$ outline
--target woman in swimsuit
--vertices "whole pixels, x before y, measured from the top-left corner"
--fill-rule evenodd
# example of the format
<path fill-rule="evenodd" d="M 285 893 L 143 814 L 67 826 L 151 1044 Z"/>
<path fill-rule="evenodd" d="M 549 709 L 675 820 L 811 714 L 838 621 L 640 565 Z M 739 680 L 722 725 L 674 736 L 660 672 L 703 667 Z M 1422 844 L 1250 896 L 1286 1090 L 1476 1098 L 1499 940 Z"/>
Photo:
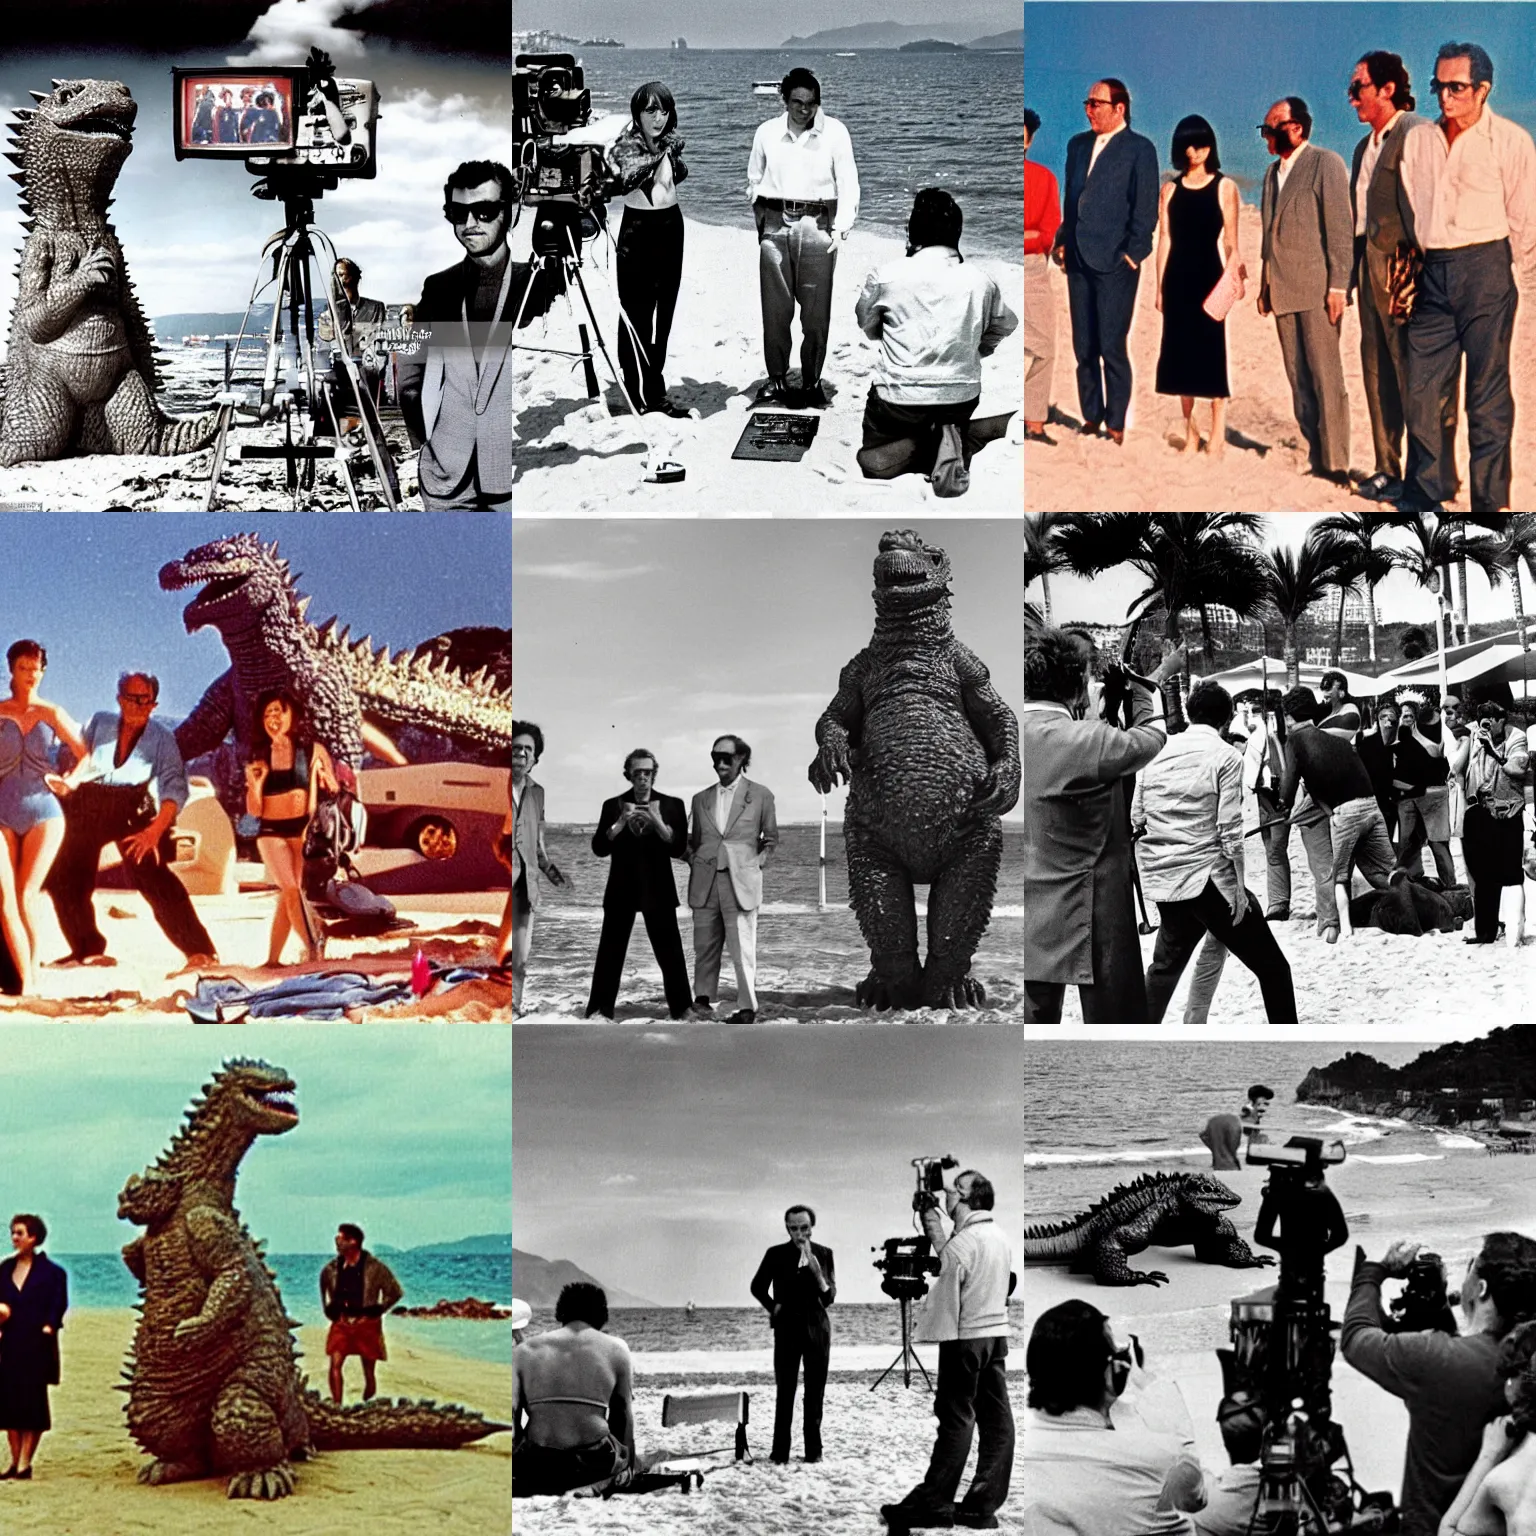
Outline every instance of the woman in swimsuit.
<path fill-rule="evenodd" d="M 1514 1328 L 1501 1342 L 1497 1366 L 1512 1413 L 1486 1425 L 1480 1457 L 1468 1474 L 1457 1497 L 1438 1525 L 1439 1536 L 1536 1536 L 1536 1414 L 1536 1322 L 1528 1321 Z"/>
<path fill-rule="evenodd" d="M 256 843 L 270 878 L 278 888 L 278 901 L 272 925 L 266 968 L 282 966 L 282 950 L 291 931 L 299 934 L 305 945 L 307 962 L 323 959 L 323 936 L 302 892 L 304 834 L 321 790 L 336 793 L 337 785 L 333 764 L 324 746 L 312 739 L 296 698 L 284 689 L 261 692 L 255 706 L 252 759 L 246 764 L 247 812 L 261 821 Z"/>
<path fill-rule="evenodd" d="M 47 665 L 47 651 L 36 641 L 25 639 L 12 643 L 7 652 L 11 689 L 9 697 L 0 701 L 0 828 L 6 856 L 0 860 L 0 929 L 15 961 L 23 994 L 34 992 L 37 942 L 37 911 L 43 884 L 62 843 L 64 830 L 62 805 L 43 780 L 53 769 L 54 749 L 62 740 L 79 759 L 87 750 L 76 724 L 63 709 L 38 697 L 37 692 Z"/>

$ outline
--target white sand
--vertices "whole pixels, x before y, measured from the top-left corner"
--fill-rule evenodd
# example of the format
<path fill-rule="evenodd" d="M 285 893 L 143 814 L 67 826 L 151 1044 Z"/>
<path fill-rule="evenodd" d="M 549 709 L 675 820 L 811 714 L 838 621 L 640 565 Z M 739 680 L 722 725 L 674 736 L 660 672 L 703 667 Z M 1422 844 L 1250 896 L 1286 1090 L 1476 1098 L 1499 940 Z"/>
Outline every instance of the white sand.
<path fill-rule="evenodd" d="M 665 369 L 671 400 L 702 412 L 701 421 L 630 416 L 600 356 L 595 359 L 605 404 L 587 401 L 579 363 L 522 349 L 515 354 L 514 409 L 518 414 L 516 505 L 519 511 L 613 516 L 809 515 L 866 511 L 1017 515 L 1022 467 L 1022 446 L 1006 440 L 991 443 L 973 460 L 970 492 L 961 499 L 938 501 L 920 474 L 885 482 L 864 480 L 855 462 L 864 405 L 878 349 L 855 324 L 854 304 L 870 270 L 903 254 L 900 242 L 855 228 L 838 257 L 825 382 L 833 399 L 811 448 L 797 464 L 734 461 L 730 456 L 750 415 L 752 395 L 766 377 L 762 350 L 756 240 L 751 230 L 687 221 L 682 284 Z M 1022 327 L 984 362 L 980 416 L 1020 410 L 1023 375 Z M 618 325 L 611 249 L 605 242 L 589 246 L 583 277 L 616 366 Z M 519 334 L 518 347 L 577 348 L 576 330 L 563 301 Z M 966 260 L 995 276 L 1013 313 L 1022 314 L 1022 265 L 968 254 Z M 661 486 L 642 483 L 640 463 L 649 443 L 687 466 L 685 482 Z M 519 231 L 513 253 L 526 260 L 528 235 Z M 791 380 L 798 375 L 799 327 L 795 325 Z"/>
<path fill-rule="evenodd" d="M 1333 512 L 1373 506 L 1329 482 L 1306 476 L 1307 451 L 1295 419 L 1273 318 L 1260 317 L 1256 309 L 1261 231 L 1259 209 L 1243 205 L 1240 244 L 1249 275 L 1248 294 L 1227 321 L 1230 400 L 1227 419 L 1229 438 L 1224 459 L 1215 463 L 1202 454 L 1182 458 L 1169 439 L 1184 440 L 1179 399 L 1154 393 L 1163 319 L 1155 310 L 1155 249 L 1145 266 L 1130 337 L 1134 387 L 1125 445 L 1079 437 L 1072 428 L 1082 420 L 1077 396 L 1065 276 L 1052 268 L 1058 318 L 1052 402 L 1073 423 L 1050 428 L 1057 446 L 1026 445 L 1025 510 L 1164 512 L 1200 511 Z M 1515 323 L 1510 365 L 1517 410 L 1513 448 L 1513 509 L 1536 508 L 1536 333 L 1529 318 L 1536 282 L 1521 281 L 1521 308 Z M 1367 474 L 1374 472 L 1372 437 L 1360 362 L 1358 307 L 1350 306 L 1343 322 L 1341 352 L 1350 404 L 1351 465 Z M 1465 414 L 1458 430 L 1457 463 L 1463 482 L 1468 469 Z M 1209 434 L 1209 402 L 1197 405 L 1197 420 Z M 1450 510 L 1470 510 L 1466 486 Z"/>

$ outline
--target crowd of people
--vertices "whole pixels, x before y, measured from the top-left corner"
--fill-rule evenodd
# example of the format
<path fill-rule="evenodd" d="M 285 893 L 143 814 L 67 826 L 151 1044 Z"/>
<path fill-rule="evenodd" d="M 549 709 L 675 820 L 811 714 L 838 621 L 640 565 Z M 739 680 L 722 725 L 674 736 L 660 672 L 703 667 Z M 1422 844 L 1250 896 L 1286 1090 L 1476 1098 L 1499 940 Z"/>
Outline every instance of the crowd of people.
<path fill-rule="evenodd" d="M 275 144 L 287 142 L 292 132 L 286 95 L 274 82 L 239 87 L 237 104 L 235 90 L 229 87 L 216 88 L 210 84 L 196 85 L 190 129 L 191 142 L 202 145 Z"/>
<path fill-rule="evenodd" d="M 1404 1332 L 1382 1307 L 1382 1281 L 1407 1277 L 1420 1253 L 1417 1244 L 1394 1241 L 1378 1261 L 1357 1264 L 1339 1339 L 1342 1357 L 1368 1380 L 1405 1404 L 1408 1416 L 1407 1446 L 1398 1502 L 1403 1536 L 1513 1536 L 1525 1528 L 1536 1487 L 1536 1243 L 1517 1232 L 1488 1233 L 1451 1296 L 1459 1314 L 1444 1327 Z M 1186 1407 L 1173 1383 L 1160 1380 L 1134 1339 L 1121 1344 L 1103 1312 L 1075 1298 L 1040 1313 L 1027 1346 L 1028 1416 L 1018 1445 L 1024 1492 L 1024 1531 L 1037 1536 L 1243 1536 L 1251 1530 L 1261 1491 L 1261 1453 L 1270 1423 L 1254 1397 L 1230 1390 L 1215 1413 L 1230 1465 L 1217 1471 L 1201 1465 Z"/>
<path fill-rule="evenodd" d="M 912 1337 L 939 1345 L 934 1410 L 938 1425 L 927 1473 L 904 1497 L 880 1508 L 889 1530 L 998 1527 L 997 1511 L 1009 1496 L 1016 1430 L 1007 1390 L 1008 1298 L 1013 1288 L 1010 1242 L 994 1221 L 995 1188 L 982 1173 L 970 1169 L 959 1172 L 922 1216 L 923 1231 L 940 1265 L 932 1288 L 917 1308 Z M 563 1287 L 556 1305 L 554 1330 L 520 1337 L 514 1351 L 514 1497 L 548 1496 L 588 1487 L 622 1492 L 638 1473 L 664 1466 L 665 1453 L 641 1454 L 636 1448 L 632 1362 L 625 1342 L 603 1332 L 609 1319 L 606 1296 L 597 1285 L 579 1281 Z M 810 1206 L 798 1202 L 783 1213 L 787 1241 L 767 1249 L 748 1289 L 769 1315 L 776 1393 L 770 1464 L 790 1462 L 796 1394 L 804 1368 L 803 1460 L 813 1464 L 823 1460 L 823 1416 L 832 1334 L 828 1313 L 838 1293 L 833 1250 L 812 1240 L 816 1217 Z M 976 1461 L 967 1492 L 957 1498 L 973 1442 L 978 1442 Z"/>
<path fill-rule="evenodd" d="M 1031 768 L 1025 784 L 1025 902 L 1037 919 L 1025 932 L 1025 1020 L 1059 1022 L 1066 985 L 1078 985 L 1085 1022 L 1158 1022 L 1199 946 L 1184 1022 L 1204 1024 L 1229 951 L 1256 975 L 1270 1022 L 1296 1022 L 1297 1004 L 1290 966 L 1269 925 L 1291 918 L 1290 834 L 1297 830 L 1313 877 L 1317 935 L 1331 944 L 1350 937 L 1354 870 L 1376 891 L 1386 890 L 1399 872 L 1440 892 L 1462 889 L 1449 843 L 1459 838 L 1474 920 L 1467 944 L 1497 943 L 1504 891 L 1512 890 L 1507 931 L 1511 946 L 1524 944 L 1525 808 L 1532 772 L 1526 735 L 1497 698 L 1447 697 L 1443 717 L 1435 700 L 1410 687 L 1377 701 L 1375 722 L 1364 722 L 1340 671 L 1322 675 L 1322 699 L 1305 685 L 1245 702 L 1239 724 L 1232 695 L 1214 680 L 1196 681 L 1185 706 L 1188 727 L 1170 736 L 1159 685 L 1185 665 L 1182 645 L 1148 679 L 1122 672 L 1124 695 L 1107 704 L 1091 640 L 1075 632 L 1043 628 L 1026 639 L 1022 739 Z M 1252 795 L 1265 851 L 1267 902 L 1262 905 L 1246 884 L 1245 796 Z M 1133 898 L 1157 905 L 1159 921 L 1152 959 L 1143 975 Z M 1435 877 L 1423 874 L 1426 844 L 1436 864 Z"/>
<path fill-rule="evenodd" d="M 854 307 L 858 327 L 882 349 L 865 406 L 858 464 L 867 479 L 922 472 L 942 497 L 965 494 L 972 456 L 1007 427 L 1005 421 L 972 421 L 981 395 L 982 361 L 1019 325 L 996 280 L 965 261 L 960 249 L 964 220 L 961 206 L 942 188 L 923 188 L 913 197 L 906 256 L 870 273 Z M 785 111 L 758 126 L 748 158 L 745 180 L 757 230 L 759 288 L 766 381 L 756 393 L 756 404 L 818 410 L 831 404 L 824 384 L 838 255 L 858 217 L 861 187 L 848 127 L 822 109 L 820 81 L 808 67 L 794 67 L 779 84 Z M 625 209 L 616 243 L 616 280 L 622 315 L 618 338 L 619 363 L 629 400 L 637 411 L 684 419 L 697 414 L 669 399 L 664 369 L 682 279 L 685 233 L 677 190 L 688 174 L 675 97 L 663 81 L 639 85 L 630 102 L 631 120 L 605 152 L 608 170 Z M 791 386 L 792 325 L 798 313 L 801 332 L 799 383 Z M 549 293 L 531 297 L 530 314 L 548 306 Z"/>
<path fill-rule="evenodd" d="M 1509 360 L 1517 293 L 1514 271 L 1536 265 L 1536 144 L 1523 128 L 1490 109 L 1494 64 L 1478 43 L 1450 42 L 1439 48 L 1431 84 L 1441 115 L 1418 116 L 1409 73 L 1400 55 L 1376 49 L 1358 60 L 1346 88 L 1349 102 L 1368 132 L 1354 147 L 1352 164 L 1312 139 L 1312 111 L 1299 95 L 1276 99 L 1258 129 L 1273 160 L 1262 182 L 1258 313 L 1273 317 L 1298 427 L 1309 451 L 1309 472 L 1405 512 L 1438 512 L 1461 488 L 1454 450 L 1463 367 L 1472 512 L 1510 510 L 1514 406 Z M 1067 144 L 1064 198 L 1051 171 L 1027 159 L 1040 118 L 1026 110 L 1026 438 L 1048 446 L 1056 331 L 1049 259 L 1066 272 L 1082 432 L 1123 444 L 1133 383 L 1127 340 L 1144 265 L 1156 248 L 1155 301 L 1163 323 L 1155 391 L 1181 399 L 1185 451 L 1221 456 L 1230 390 L 1225 319 L 1247 290 L 1236 183 L 1222 171 L 1216 133 L 1206 117 L 1186 115 L 1171 136 L 1172 180 L 1160 186 L 1156 147 L 1131 128 L 1131 96 L 1122 80 L 1094 81 L 1084 102 L 1089 128 Z M 1343 314 L 1352 301 L 1359 307 L 1361 364 L 1373 437 L 1374 467 L 1368 476 L 1351 468 L 1349 407 L 1340 354 Z M 1203 437 L 1193 417 L 1196 400 L 1211 400 L 1211 433 Z"/>

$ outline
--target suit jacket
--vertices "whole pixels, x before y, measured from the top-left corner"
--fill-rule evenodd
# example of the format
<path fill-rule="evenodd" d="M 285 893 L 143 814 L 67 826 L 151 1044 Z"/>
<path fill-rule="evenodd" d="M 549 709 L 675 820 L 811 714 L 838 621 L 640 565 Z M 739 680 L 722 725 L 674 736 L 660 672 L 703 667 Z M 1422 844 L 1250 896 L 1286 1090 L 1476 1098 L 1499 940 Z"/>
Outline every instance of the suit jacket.
<path fill-rule="evenodd" d="M 433 338 L 419 351 L 400 360 L 400 407 L 413 441 L 424 442 L 419 465 L 424 485 L 436 495 L 447 494 L 463 476 L 472 453 L 477 453 L 481 485 L 488 492 L 511 491 L 512 323 L 524 286 L 516 263 L 498 324 L 482 344 L 478 363 L 463 334 L 464 300 L 474 277 L 468 258 L 451 268 L 427 276 L 416 309 L 416 326 L 432 328 Z"/>
<path fill-rule="evenodd" d="M 605 910 L 639 912 L 651 909 L 678 907 L 679 901 L 670 860 L 688 858 L 688 834 L 685 808 L 681 799 L 653 791 L 652 796 L 673 836 L 669 844 L 653 833 L 637 835 L 624 828 L 617 839 L 608 838 L 608 830 L 618 819 L 621 805 L 636 803 L 633 790 L 605 801 L 591 845 L 594 855 L 611 860 L 603 904 Z"/>
<path fill-rule="evenodd" d="M 68 1307 L 67 1272 L 40 1250 L 34 1252 L 31 1272 L 24 1286 L 18 1290 L 14 1281 L 16 1256 L 0 1263 L 0 1300 L 11 1307 L 11 1317 L 6 1321 L 0 1346 L 5 1350 L 8 1368 L 15 1380 L 57 1384 L 60 1380 L 58 1334 Z M 53 1329 L 51 1335 L 41 1332 L 45 1325 Z"/>
<path fill-rule="evenodd" d="M 755 910 L 762 902 L 762 868 L 758 857 L 772 851 L 779 841 L 773 792 L 743 776 L 739 783 L 727 826 L 722 830 L 716 823 L 717 785 L 701 790 L 693 797 L 689 843 L 690 874 L 688 895 L 691 908 L 703 908 L 707 903 L 723 848 L 737 904 L 744 910 Z"/>
<path fill-rule="evenodd" d="M 830 1339 L 830 1326 L 826 1310 L 835 1300 L 836 1288 L 833 1250 L 812 1241 L 811 1248 L 830 1288 L 824 1296 L 811 1278 L 809 1268 L 801 1268 L 799 1251 L 792 1241 L 767 1248 L 750 1286 L 751 1294 L 769 1312 L 776 1303 L 784 1309 L 773 1325 L 776 1329 L 787 1325 L 804 1329 L 813 1336 Z"/>
<path fill-rule="evenodd" d="M 1157 224 L 1160 174 L 1156 152 L 1150 140 L 1128 128 L 1110 137 L 1090 175 L 1089 167 L 1095 136 L 1091 131 L 1074 136 L 1068 143 L 1063 218 L 1055 243 L 1085 268 L 1100 272 L 1112 272 L 1127 254 L 1140 266 L 1151 253 Z"/>
<path fill-rule="evenodd" d="M 1092 985 L 1094 946 L 1127 939 L 1101 931 L 1114 904 L 1131 913 L 1131 845 L 1120 780 L 1156 758 L 1167 738 L 1161 728 L 1139 724 L 1126 731 L 1100 721 L 1074 720 L 1058 706 L 1025 704 L 1021 721 L 1021 750 L 1027 766 L 1021 802 L 1024 809 L 1024 907 L 1032 916 L 1024 928 L 1025 980 Z M 1151 718 L 1150 701 L 1135 693 L 1138 722 Z M 1128 941 L 1134 950 L 1137 940 L 1131 916 Z"/>
<path fill-rule="evenodd" d="M 526 886 L 530 908 L 537 909 L 541 900 L 541 884 L 539 873 L 549 862 L 543 843 L 544 805 L 544 787 L 530 778 L 525 781 L 523 793 L 514 822 L 514 835 L 512 849 L 512 884 L 526 874 Z"/>
<path fill-rule="evenodd" d="M 1365 239 L 1373 248 L 1386 254 L 1394 252 L 1400 240 L 1414 243 L 1414 215 L 1399 169 L 1408 130 L 1423 120 L 1414 113 L 1404 112 L 1383 138 L 1381 150 L 1367 190 Z M 1358 175 L 1371 136 L 1368 132 L 1357 144 L 1353 153 L 1350 176 L 1351 212 L 1358 223 Z"/>
<path fill-rule="evenodd" d="M 1349 292 L 1354 250 L 1348 171 L 1340 155 L 1312 144 L 1292 167 L 1282 191 L 1278 182 L 1278 161 L 1267 169 L 1262 191 L 1263 261 L 1262 288 L 1271 311 L 1277 315 L 1323 308 L 1330 288 Z"/>

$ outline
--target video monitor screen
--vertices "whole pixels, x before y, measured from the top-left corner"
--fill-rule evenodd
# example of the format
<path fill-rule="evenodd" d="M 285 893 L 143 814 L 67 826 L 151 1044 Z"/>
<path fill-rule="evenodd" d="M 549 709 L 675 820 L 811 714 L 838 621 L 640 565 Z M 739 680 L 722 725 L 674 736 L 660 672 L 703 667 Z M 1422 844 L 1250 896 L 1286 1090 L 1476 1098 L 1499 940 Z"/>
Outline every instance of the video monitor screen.
<path fill-rule="evenodd" d="M 176 155 L 240 156 L 293 150 L 295 143 L 295 78 L 290 72 L 211 70 L 202 72 L 178 71 L 175 127 Z"/>

